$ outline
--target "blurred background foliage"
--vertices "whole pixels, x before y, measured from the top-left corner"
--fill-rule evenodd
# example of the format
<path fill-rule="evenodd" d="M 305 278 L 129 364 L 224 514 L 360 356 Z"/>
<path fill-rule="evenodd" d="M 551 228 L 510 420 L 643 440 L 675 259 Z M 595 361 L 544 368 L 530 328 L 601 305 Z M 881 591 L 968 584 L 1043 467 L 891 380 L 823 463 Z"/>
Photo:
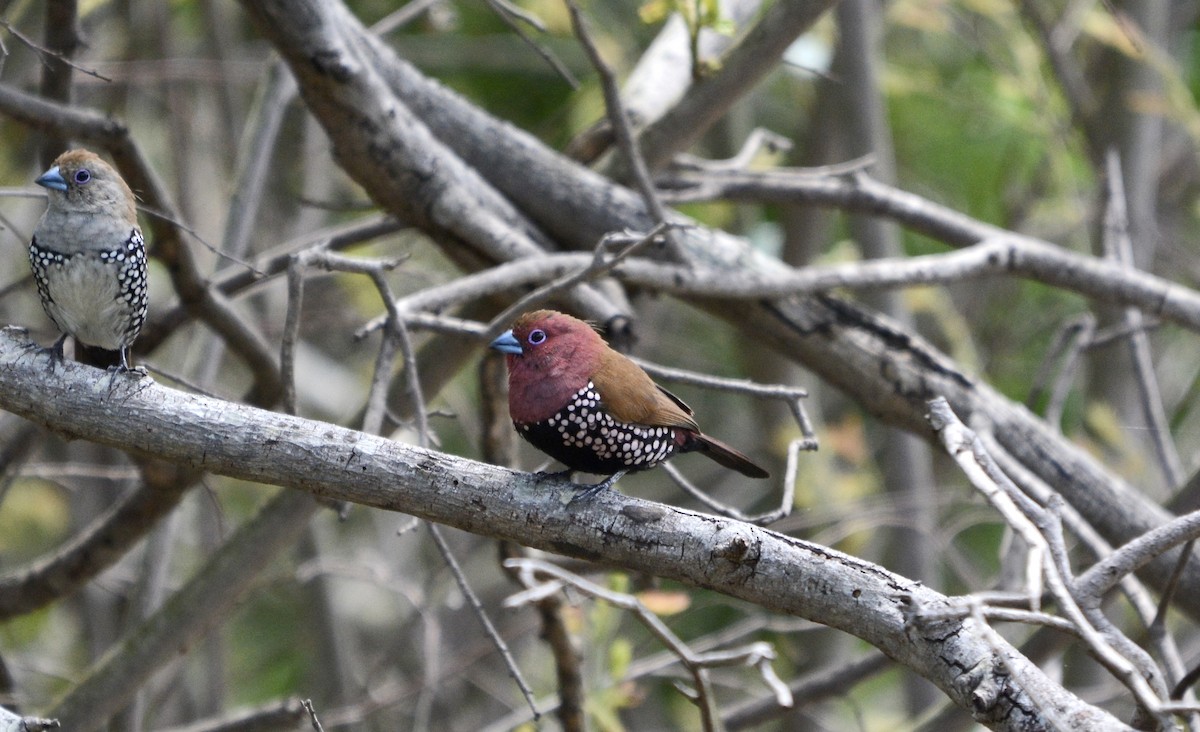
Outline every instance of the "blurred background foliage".
<path fill-rule="evenodd" d="M 232 619 L 154 679 L 140 716 L 128 716 L 111 729 L 162 729 L 226 709 L 294 696 L 313 697 L 326 729 L 482 729 L 520 723 L 524 703 L 425 533 L 398 516 L 353 507 L 343 522 L 330 511 L 318 516 L 304 546 L 276 565 Z M 985 221 L 1082 252 L 1095 251 L 1103 191 L 1094 149 L 1071 111 L 1025 5 L 997 0 L 897 0 L 882 6 L 881 81 L 899 186 Z M 231 0 L 84 0 L 77 6 L 82 37 L 71 102 L 124 120 L 167 184 L 206 272 L 242 266 L 218 257 L 250 130 L 275 58 Z M 858 407 L 703 315 L 667 299 L 636 292 L 641 357 L 708 373 L 793 383 L 811 388 L 822 450 L 803 459 L 794 514 L 775 527 L 894 568 L 889 528 L 909 524 L 914 509 L 929 513 L 940 561 L 927 582 L 949 594 L 989 587 L 1001 573 L 1002 524 L 940 461 L 934 503 L 913 507 L 888 488 L 889 475 L 878 466 L 878 430 Z M 145 608 L 182 582 L 270 493 L 265 487 L 209 478 L 151 538 L 75 596 L 0 626 L 0 652 L 16 682 L 11 701 L 35 710 L 70 686 Z M 399 53 L 476 104 L 560 149 L 604 115 L 601 92 L 558 0 L 521 0 L 518 5 L 544 22 L 547 32 L 527 31 L 582 82 L 573 89 L 509 29 L 487 3 L 444 0 L 385 38 Z M 1036 283 L 1000 278 L 903 292 L 903 302 L 924 336 L 1015 400 L 1025 401 L 1051 341 L 1066 322 L 1089 309 L 1083 299 Z M 7 572 L 56 548 L 138 478 L 123 458 L 44 435 L 26 463 L 7 472 L 0 509 L 0 561 Z M 574 597 L 566 612 L 584 657 L 589 717 L 595 729 L 696 729 L 697 713 L 671 685 L 685 676 L 627 613 Z M 1165 91 L 1133 100 L 1167 120 L 1155 256 L 1144 266 L 1195 288 L 1197 91 L 1196 2 L 1175 2 L 1167 48 L 1152 62 Z M 323 132 L 292 98 L 246 259 L 295 248 L 333 226 L 375 214 L 368 199 L 335 165 Z M 378 344 L 355 340 L 354 331 L 381 308 L 366 278 L 313 273 L 305 298 L 298 373 L 302 415 L 353 425 L 361 409 Z M 679 635 L 699 646 L 761 638 L 776 644 L 778 673 L 786 680 L 867 651 L 857 640 L 706 592 L 614 573 L 600 581 L 644 595 Z M 726 117 L 695 152 L 728 157 L 755 126 L 791 137 L 793 153 L 758 164 L 803 163 L 829 132 L 818 125 L 839 32 L 831 14 L 792 48 L 785 62 Z M 54 336 L 35 299 L 24 247 L 44 204 L 30 183 L 44 167 L 41 134 L 0 117 L 0 177 L 5 183 L 0 314 L 48 344 Z M 782 730 L 915 728 L 919 715 L 965 725 L 962 713 L 936 718 L 938 702 L 895 669 L 760 728 Z M 820 239 L 810 261 L 856 261 L 862 254 L 841 214 L 717 202 L 684 206 L 687 213 L 800 263 L 788 241 L 798 215 Z M 556 690 L 552 668 L 532 610 L 500 610 L 500 600 L 517 589 L 500 570 L 494 542 L 454 531 L 451 544 L 541 699 Z M 1072 55 L 1098 99 L 1123 92 L 1113 65 L 1142 53 L 1112 5 L 1072 1 L 1039 4 L 1042 16 L 1079 15 Z M 739 396 L 678 387 L 712 431 L 781 470 L 785 445 L 797 433 L 782 411 Z M 1061 427 L 1139 484 L 1150 482 L 1144 452 L 1129 446 L 1130 418 L 1093 392 L 1087 367 L 1077 377 Z M 224 355 L 204 328 L 189 322 L 142 361 L 235 400 L 249 383 L 240 362 Z M 1176 440 L 1190 468 L 1200 441 L 1200 418 L 1193 409 L 1199 345 L 1168 325 L 1151 333 Z M 623 79 L 653 39 L 670 4 L 591 0 L 586 7 L 603 54 Z M 42 2 L 1 2 L 0 84 L 36 91 L 43 63 L 28 39 L 44 37 Z M 431 400 L 439 449 L 475 458 L 481 454 L 478 374 L 468 367 Z M 411 256 L 390 278 L 397 293 L 412 292 L 460 273 L 418 233 L 406 231 L 353 249 L 357 257 Z M 686 458 L 678 462 L 693 480 L 744 510 L 764 509 L 779 487 L 748 486 L 710 465 Z M 273 344 L 280 339 L 286 305 L 284 282 L 277 277 L 238 300 Z M 722 700 L 731 703 L 767 694 L 749 670 L 715 672 Z M 660 474 L 622 480 L 622 491 L 697 508 Z M 168 279 L 159 267 L 152 272 L 152 314 L 176 305 Z M 349 2 L 368 25 L 398 10 L 391 0 Z M 904 231 L 904 254 L 946 251 L 941 243 Z M 1090 662 L 1069 656 L 1064 673 L 1090 678 Z M 698 22 L 726 26 L 705 2 Z M 537 469 L 540 457 L 522 448 L 520 466 Z M 394 437 L 415 439 L 402 424 Z"/>

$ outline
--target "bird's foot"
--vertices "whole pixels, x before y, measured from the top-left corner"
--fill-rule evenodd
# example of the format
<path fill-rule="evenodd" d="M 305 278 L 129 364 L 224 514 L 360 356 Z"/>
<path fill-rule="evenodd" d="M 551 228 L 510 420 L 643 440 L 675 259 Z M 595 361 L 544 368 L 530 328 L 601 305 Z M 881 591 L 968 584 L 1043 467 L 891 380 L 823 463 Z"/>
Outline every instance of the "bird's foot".
<path fill-rule="evenodd" d="M 107 368 L 108 378 L 108 392 L 110 396 L 116 392 L 118 387 L 123 384 L 137 385 L 150 376 L 148 372 L 143 366 L 130 367 L 126 365 L 116 364 Z M 132 381 L 125 381 L 131 377 L 132 375 Z"/>
<path fill-rule="evenodd" d="M 142 366 L 130 367 L 127 354 L 128 348 L 123 346 L 119 351 L 119 355 L 120 359 L 118 363 L 107 368 L 108 372 L 114 377 L 119 374 L 123 374 L 132 373 L 138 380 L 149 376 L 147 369 Z"/>
<path fill-rule="evenodd" d="M 140 381 L 149 376 L 148 372 L 143 366 L 130 367 L 127 354 L 128 350 L 127 347 L 123 346 L 119 349 L 119 362 L 107 368 L 109 375 L 109 390 L 111 394 L 117 383 L 118 376 L 124 378 L 126 374 L 132 374 L 136 381 Z"/>
<path fill-rule="evenodd" d="M 606 490 L 612 487 L 619 479 L 625 475 L 628 471 L 622 470 L 595 484 L 580 486 L 579 492 L 569 501 L 568 505 L 576 503 L 578 501 L 586 501 Z"/>
<path fill-rule="evenodd" d="M 144 378 L 150 375 L 147 369 L 143 366 L 130 366 L 118 364 L 107 367 L 106 371 L 113 376 L 127 374 L 132 374 L 138 379 Z"/>
<path fill-rule="evenodd" d="M 65 358 L 63 347 L 67 336 L 63 335 L 50 346 L 44 347 L 34 345 L 37 354 L 40 355 L 44 354 L 50 356 L 46 368 L 46 372 L 53 372 L 56 366 L 64 362 Z"/>

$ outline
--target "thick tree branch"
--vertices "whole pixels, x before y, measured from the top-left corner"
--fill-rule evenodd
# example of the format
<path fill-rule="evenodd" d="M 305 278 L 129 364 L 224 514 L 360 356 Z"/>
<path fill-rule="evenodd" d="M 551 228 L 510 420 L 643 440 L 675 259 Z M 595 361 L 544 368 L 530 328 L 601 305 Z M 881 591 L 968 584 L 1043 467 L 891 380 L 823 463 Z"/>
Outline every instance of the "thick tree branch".
<path fill-rule="evenodd" d="M 403 98 L 392 93 L 364 44 L 368 37 L 361 25 L 349 21 L 349 11 L 339 3 L 328 3 L 309 14 L 288 3 L 256 3 L 245 8 L 264 34 L 275 41 L 297 80 L 304 101 L 328 133 L 338 162 L 376 202 L 455 248 L 472 250 L 475 257 L 496 262 L 540 253 L 550 244 L 540 229 L 434 135 Z M 610 303 L 584 286 L 573 295 L 577 306 L 603 322 L 617 313 Z M 302 42 L 294 44 L 282 34 L 287 30 L 301 34 Z M 344 129 L 355 129 L 356 135 L 342 135 Z"/>
<path fill-rule="evenodd" d="M 530 475 L 405 445 L 336 426 L 175 391 L 130 374 L 115 379 L 88 367 L 66 361 L 50 368 L 49 356 L 32 348 L 18 329 L 0 331 L 0 406 L 68 437 L 85 439 L 227 476 L 296 488 L 323 497 L 408 513 L 482 535 L 669 578 L 718 591 L 776 611 L 800 616 L 855 634 L 935 683 L 958 704 L 995 729 L 1048 729 L 1026 691 L 1037 688 L 1032 698 L 1052 698 L 1057 708 L 1089 729 L 1120 726 L 1110 715 L 1086 704 L 1050 680 L 1009 646 L 1001 646 L 971 619 L 925 623 L 909 620 L 909 610 L 935 608 L 946 604 L 946 597 L 872 564 L 823 547 L 729 519 L 718 518 L 608 492 L 585 504 L 567 504 L 575 489 Z"/>
<path fill-rule="evenodd" d="M 957 252 L 795 268 L 781 266 L 769 272 L 671 265 L 640 258 L 627 259 L 604 271 L 626 284 L 686 298 L 757 300 L 826 292 L 839 289 L 870 290 L 962 282 L 988 276 L 1018 276 L 1092 297 L 1098 303 L 1131 305 L 1149 314 L 1200 332 L 1200 293 L 1160 277 L 1059 248 L 1037 240 L 1013 235 L 985 241 Z M 522 259 L 462 277 L 448 283 L 406 295 L 396 303 L 404 312 L 437 311 L 487 296 L 507 292 L 587 270 L 594 258 L 581 252 Z M 379 316 L 362 329 L 362 335 L 383 325 L 384 316 Z"/>
<path fill-rule="evenodd" d="M 369 86 L 416 114 L 429 132 L 516 205 L 524 215 L 569 248 L 589 249 L 607 232 L 629 229 L 644 231 L 654 226 L 638 196 L 546 148 L 530 135 L 496 119 L 421 74 L 365 29 L 340 2 L 266 0 L 242 5 L 287 57 L 315 115 L 324 119 L 332 137 L 358 136 L 375 140 L 396 140 L 385 149 L 402 151 L 413 143 L 397 139 L 410 133 L 413 125 L 389 125 L 386 114 L 365 128 L 344 122 L 381 102 L 346 94 L 357 74 L 379 74 L 387 87 Z M 1012 455 L 1058 491 L 1112 543 L 1123 543 L 1168 520 L 1168 513 L 1022 407 L 972 377 L 910 330 L 860 308 L 830 297 L 800 297 L 749 303 L 690 296 L 687 301 L 714 314 L 845 391 L 879 419 L 930 437 L 924 418 L 926 401 L 941 394 L 964 419 L 991 419 L 998 439 Z M 750 249 L 745 241 L 720 231 L 696 227 L 680 231 L 680 242 L 695 263 L 741 274 L 778 271 L 779 263 Z M 961 246 L 1009 233 L 992 226 L 982 237 L 973 218 L 961 214 L 941 219 L 947 241 Z M 1190 613 L 1200 616 L 1200 571 L 1191 563 L 1177 602 Z M 1171 573 L 1171 559 L 1161 559 L 1146 567 L 1146 577 L 1161 588 Z M 899 220 L 904 209 L 928 207 L 926 200 L 911 196 L 888 202 Z M 309 59 L 339 60 L 344 56 L 354 63 L 334 64 L 340 75 L 330 76 L 313 69 Z M 871 191 L 868 179 L 824 186 Z M 358 178 L 365 186 L 393 185 L 397 179 Z"/>

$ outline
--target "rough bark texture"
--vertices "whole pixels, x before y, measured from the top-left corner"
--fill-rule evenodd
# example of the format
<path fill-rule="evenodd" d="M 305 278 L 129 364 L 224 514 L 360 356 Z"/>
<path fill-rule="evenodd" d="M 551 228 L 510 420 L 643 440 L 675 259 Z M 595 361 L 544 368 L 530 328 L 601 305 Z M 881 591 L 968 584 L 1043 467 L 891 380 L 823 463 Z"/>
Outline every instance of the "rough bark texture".
<path fill-rule="evenodd" d="M 979 720 L 999 730 L 1119 728 L 1119 722 L 1058 686 L 1006 643 L 987 640 L 974 621 L 907 622 L 913 611 L 941 608 L 947 598 L 923 586 L 840 552 L 751 525 L 607 492 L 588 502 L 568 504 L 573 489 L 534 476 L 401 444 L 341 427 L 169 389 L 133 374 L 113 375 L 72 363 L 51 364 L 49 355 L 34 351 L 18 330 L 0 332 L 0 406 L 69 438 L 86 439 L 213 473 L 307 491 L 313 495 L 407 513 L 483 535 L 676 580 L 720 592 L 772 610 L 806 618 L 857 635 L 930 680 Z"/>
<path fill-rule="evenodd" d="M 636 194 L 546 148 L 532 136 L 494 118 L 423 75 L 371 34 L 340 3 L 272 1 L 243 4 L 248 14 L 287 59 L 311 108 L 323 121 L 335 146 L 351 144 L 340 137 L 361 137 L 357 144 L 388 131 L 377 123 L 366 133 L 339 122 L 369 108 L 404 107 L 403 120 L 410 111 L 444 147 L 438 148 L 472 168 L 471 180 L 484 179 L 552 238 L 566 248 L 589 249 L 605 233 L 627 229 L 648 230 L 654 225 Z M 1170 514 L 1024 408 L 961 371 L 954 362 L 909 329 L 835 298 L 819 296 L 732 303 L 726 300 L 688 300 L 830 381 L 883 421 L 930 438 L 924 418 L 926 400 L 944 395 L 962 418 L 990 421 L 1000 443 L 1042 480 L 1061 493 L 1112 544 L 1121 544 L 1164 522 Z M 696 266 L 741 273 L 779 271 L 779 263 L 750 249 L 745 241 L 721 231 L 698 227 L 680 232 L 679 239 Z M 938 236 L 964 247 L 1005 233 L 958 213 L 933 221 Z M 929 208 L 918 196 L 898 196 L 874 212 L 895 216 L 919 231 L 932 224 L 919 214 Z M 1190 562 L 1176 603 L 1194 617 L 1200 617 L 1200 562 Z M 1073 283 L 1088 292 L 1086 282 L 1107 265 L 1099 261 L 1063 267 L 1052 284 Z M 370 191 L 385 185 L 372 173 L 374 161 L 346 158 L 348 172 Z M 1144 570 L 1145 579 L 1162 588 L 1174 565 L 1175 555 L 1166 556 Z M 1127 281 L 1151 292 L 1170 292 L 1168 282 L 1145 274 L 1131 274 Z M 388 96 L 388 102 L 355 95 L 355 74 L 372 78 L 371 88 Z M 1195 298 L 1184 297 L 1166 317 L 1196 319 Z M 1035 255 L 1049 245 L 1030 241 L 1024 252 Z M 405 128 L 389 136 L 402 139 Z"/>

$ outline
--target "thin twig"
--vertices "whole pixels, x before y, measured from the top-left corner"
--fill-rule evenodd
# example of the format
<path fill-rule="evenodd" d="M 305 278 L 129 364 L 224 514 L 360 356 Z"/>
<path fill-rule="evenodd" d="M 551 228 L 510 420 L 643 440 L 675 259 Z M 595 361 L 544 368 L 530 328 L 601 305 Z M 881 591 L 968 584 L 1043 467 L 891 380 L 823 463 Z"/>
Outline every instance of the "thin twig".
<path fill-rule="evenodd" d="M 492 319 L 485 335 L 493 337 L 499 335 L 518 314 L 550 300 L 555 294 L 568 290 L 577 285 L 604 275 L 609 272 L 620 263 L 672 228 L 666 224 L 659 224 L 643 235 L 630 232 L 611 233 L 604 236 L 594 249 L 591 262 L 584 268 L 561 277 L 538 288 L 518 300 Z M 622 247 L 613 252 L 609 251 L 617 247 Z"/>
<path fill-rule="evenodd" d="M 692 675 L 696 686 L 691 690 L 682 690 L 697 703 L 701 711 L 703 727 L 707 730 L 716 729 L 720 721 L 707 670 L 716 667 L 739 665 L 755 667 L 782 707 L 792 706 L 791 692 L 775 675 L 770 663 L 776 656 L 769 643 L 757 642 L 735 649 L 697 652 L 671 631 L 665 623 L 634 596 L 609 590 L 549 562 L 531 558 L 515 558 L 504 561 L 505 567 L 516 569 L 522 582 L 528 589 L 505 600 L 505 607 L 519 606 L 558 591 L 567 586 L 629 612 L 669 649 Z"/>
<path fill-rule="evenodd" d="M 580 83 L 563 62 L 548 49 L 544 47 L 532 38 L 513 18 L 518 18 L 543 33 L 547 33 L 547 27 L 537 16 L 521 8 L 508 0 L 484 0 L 499 18 L 528 46 L 537 54 L 574 90 L 579 89 Z"/>
<path fill-rule="evenodd" d="M 689 370 L 669 367 L 633 357 L 634 362 L 653 376 L 663 380 L 719 391 L 727 391 L 763 399 L 776 399 L 786 402 L 795 401 L 808 396 L 807 390 L 801 387 L 778 384 L 761 384 L 745 379 L 724 378 Z"/>
<path fill-rule="evenodd" d="M 139 203 L 137 207 L 139 211 L 152 217 L 157 218 L 170 224 L 181 231 L 185 232 L 213 254 L 222 259 L 237 265 L 250 272 L 257 278 L 265 277 L 265 273 L 258 270 L 248 262 L 224 251 L 219 247 L 210 243 L 199 234 L 196 230 L 168 212 L 156 209 Z"/>
<path fill-rule="evenodd" d="M 1077 638 L 1081 637 L 1078 628 L 1068 620 L 1045 612 L 1006 607 L 997 607 L 990 604 L 979 594 L 974 594 L 955 599 L 949 604 L 933 608 L 923 608 L 917 612 L 921 620 L 928 622 L 954 620 L 970 617 L 977 612 L 990 621 L 1014 622 L 1051 628 Z M 1028 597 L 1022 596 L 1027 601 Z"/>
<path fill-rule="evenodd" d="M 315 732 L 322 732 L 323 728 L 316 714 L 314 705 L 310 698 L 302 701 L 303 707 L 309 717 L 311 726 Z"/>
<path fill-rule="evenodd" d="M 1145 330 L 1143 313 L 1135 307 L 1125 307 L 1122 320 L 1129 331 L 1128 341 L 1133 365 L 1133 371 L 1146 424 L 1167 487 L 1172 489 L 1181 484 L 1185 477 L 1183 466 L 1173 443 L 1154 366 L 1149 340 Z M 1107 208 L 1104 219 L 1104 240 L 1106 256 L 1128 269 L 1134 269 L 1133 245 L 1130 236 L 1121 160 L 1115 148 L 1106 153 Z M 1166 618 L 1187 565 L 1192 556 L 1196 539 L 1192 538 L 1185 543 L 1170 577 L 1160 597 L 1157 612 L 1147 631 L 1153 642 L 1158 646 L 1167 637 Z M 1183 670 L 1167 663 L 1168 678 L 1175 684 Z"/>
<path fill-rule="evenodd" d="M 304 270 L 306 266 L 304 255 L 294 255 L 287 269 L 288 295 L 287 300 L 288 304 L 280 349 L 280 371 L 283 387 L 283 408 L 287 414 L 297 414 L 297 400 L 295 378 L 295 351 L 298 338 L 304 286 Z"/>
<path fill-rule="evenodd" d="M 582 12 L 574 0 L 565 0 L 576 35 L 586 54 L 599 75 L 609 119 L 620 150 L 626 161 L 633 176 L 635 184 L 652 219 L 659 225 L 668 221 L 668 214 L 656 190 L 640 148 L 637 143 L 614 75 L 593 41 L 589 25 Z M 685 264 L 688 260 L 683 249 L 670 232 L 665 234 L 670 256 L 677 262 Z"/>
<path fill-rule="evenodd" d="M 415 20 L 430 9 L 438 4 L 442 0 L 412 0 L 403 6 L 382 18 L 370 27 L 371 32 L 381 36 L 392 32 L 406 25 Z"/>
<path fill-rule="evenodd" d="M 611 270 L 611 275 L 620 282 L 662 293 L 720 299 L 757 300 L 830 291 L 840 288 L 873 289 L 956 283 L 990 275 L 1019 276 L 1078 293 L 1100 302 L 1133 305 L 1162 319 L 1200 332 L 1200 292 L 1140 271 L 1129 272 L 1117 264 L 1069 252 L 1031 238 L 1002 233 L 962 250 L 945 253 L 792 269 L 780 266 L 768 272 L 746 269 L 731 272 L 730 268 L 670 265 L 635 257 L 624 260 Z M 441 310 L 454 304 L 572 273 L 590 265 L 594 255 L 578 253 L 549 255 L 517 260 L 403 298 L 399 304 L 404 311 Z M 383 317 L 371 321 L 359 335 L 382 326 Z"/>
<path fill-rule="evenodd" d="M 305 273 L 308 268 L 315 268 L 352 274 L 364 274 L 371 278 L 389 312 L 389 322 L 393 326 L 386 331 L 376 362 L 376 368 L 368 394 L 367 409 L 363 419 L 363 430 L 373 434 L 379 433 L 386 408 L 384 401 L 386 381 L 394 358 L 396 346 L 404 347 L 397 329 L 402 329 L 403 325 L 396 315 L 393 295 L 384 275 L 401 264 L 407 258 L 401 257 L 384 260 L 370 260 L 348 257 L 327 250 L 327 242 L 320 242 L 308 250 L 290 255 L 288 269 L 288 307 L 281 347 L 281 369 L 285 383 L 285 405 L 295 413 L 295 343 L 297 339 Z M 421 420 L 422 447 L 428 444 L 426 423 Z"/>
<path fill-rule="evenodd" d="M 534 715 L 535 720 L 540 719 L 541 714 L 537 708 L 532 692 L 520 671 L 507 645 L 493 624 L 485 609 L 469 584 L 460 566 L 443 537 L 439 527 L 430 521 L 427 525 L 429 532 L 448 567 L 454 576 L 457 584 L 483 626 L 485 631 L 499 652 L 511 676 L 517 684 Z"/>
<path fill-rule="evenodd" d="M 382 270 L 374 269 L 368 273 L 375 285 L 388 312 L 388 340 L 393 340 L 401 352 L 404 363 L 407 391 L 415 413 L 419 446 L 424 447 L 430 446 L 430 434 L 428 424 L 428 416 L 419 377 L 416 354 L 408 329 L 395 304 L 395 298 Z"/>
<path fill-rule="evenodd" d="M 794 707 L 798 709 L 830 697 L 843 697 L 857 684 L 882 672 L 890 667 L 892 662 L 886 656 L 876 653 L 847 662 L 840 656 L 821 669 L 792 680 L 787 686 L 794 699 Z M 749 728 L 779 716 L 788 711 L 779 706 L 777 697 L 771 696 L 732 708 L 724 716 L 724 722 L 727 728 L 733 730 Z"/>
<path fill-rule="evenodd" d="M 92 69 L 81 66 L 68 57 L 61 53 L 44 48 L 18 30 L 7 20 L 0 20 L 0 25 L 16 38 L 41 56 L 46 56 L 54 58 L 82 73 L 100 80 L 111 83 L 113 79 L 103 75 Z"/>
<path fill-rule="evenodd" d="M 1140 706 L 1162 723 L 1167 718 L 1160 708 L 1167 694 L 1161 677 L 1146 654 L 1121 633 L 1093 606 L 1082 606 L 1076 597 L 1059 518 L 1053 510 L 1045 510 L 1027 497 L 1000 471 L 975 434 L 960 422 L 943 397 L 929 401 L 930 420 L 942 444 L 974 486 L 984 494 L 1030 547 L 1030 570 L 1040 567 L 1040 578 L 1030 574 L 1029 595 L 1033 609 L 1038 609 L 1042 581 L 1055 599 L 1061 611 L 1074 626 L 1097 659 L 1130 690 Z M 1051 497 L 1051 507 L 1062 500 L 1056 494 Z"/>
<path fill-rule="evenodd" d="M 1094 566 L 1073 582 L 1072 592 L 1082 606 L 1098 606 L 1112 585 L 1101 588 L 1095 585 L 1096 578 L 1118 575 L 1120 588 L 1146 628 L 1152 627 L 1157 612 L 1154 600 L 1150 593 L 1131 570 L 1122 572 L 1111 565 L 1103 568 Z M 1045 505 L 1051 502 L 1054 491 L 1042 482 L 1003 448 L 987 430 L 976 432 L 987 452 L 999 462 L 1003 470 L 1028 494 L 1037 501 Z M 1107 562 L 1114 556 L 1114 550 L 1074 508 L 1062 502 L 1056 511 L 1073 534 L 1096 560 Z M 1183 676 L 1183 665 L 1177 644 L 1169 634 L 1148 635 L 1150 645 L 1168 674 L 1168 681 L 1172 683 Z"/>
<path fill-rule="evenodd" d="M 1186 544 L 1200 537 L 1200 510 L 1178 517 L 1141 535 L 1120 547 L 1097 563 L 1076 580 L 1077 592 L 1089 602 L 1097 603 L 1116 583 L 1121 577 L 1131 574 L 1153 559 L 1182 544 Z"/>
<path fill-rule="evenodd" d="M 1122 314 L 1129 333 L 1129 346 L 1134 367 L 1133 371 L 1139 394 L 1145 420 L 1168 488 L 1173 488 L 1181 484 L 1185 476 L 1179 456 L 1170 439 L 1169 421 L 1163 407 L 1162 396 L 1153 366 L 1153 358 L 1148 338 L 1145 331 L 1142 310 L 1127 306 Z M 1133 248 L 1129 233 L 1123 177 L 1119 155 L 1114 149 L 1106 154 L 1106 175 L 1108 190 L 1108 203 L 1104 221 L 1104 239 L 1106 256 L 1130 271 L 1134 269 Z M 1167 595 L 1163 604 L 1168 604 L 1171 596 Z"/>
<path fill-rule="evenodd" d="M 799 453 L 803 450 L 815 450 L 815 441 L 804 438 L 796 438 L 789 443 L 787 454 L 787 462 L 783 479 L 783 488 L 778 505 L 775 509 L 756 515 L 748 515 L 729 505 L 714 499 L 685 478 L 673 464 L 665 463 L 661 466 L 677 485 L 690 495 L 718 514 L 757 525 L 768 526 L 790 515 L 794 504 L 795 486 L 799 465 Z"/>
<path fill-rule="evenodd" d="M 1061 422 L 1068 394 L 1082 360 L 1082 354 L 1092 342 L 1096 327 L 1095 317 L 1088 312 L 1064 323 L 1058 330 L 1034 377 L 1026 403 L 1031 409 L 1035 408 L 1043 393 L 1049 391 L 1049 396 L 1043 412 L 1044 420 L 1061 433 Z M 1047 391 L 1045 386 L 1048 381 L 1051 385 Z"/>
<path fill-rule="evenodd" d="M 558 718 L 563 732 L 585 732 L 587 728 L 585 711 L 586 699 L 581 654 L 569 631 L 569 612 L 564 598 L 558 593 L 549 593 L 534 602 L 541 620 L 541 637 L 554 659 L 558 692 L 557 703 L 544 701 L 538 705 L 545 713 L 554 712 Z M 501 564 L 507 577 L 516 584 L 522 584 L 516 570 L 503 566 L 503 560 L 511 558 L 525 556 L 527 550 L 514 543 L 504 541 L 501 545 Z M 526 718 L 504 729 L 511 729 L 530 720 Z M 484 455 L 489 458 L 496 455 Z"/>
<path fill-rule="evenodd" d="M 430 433 L 428 423 L 428 415 L 420 382 L 418 370 L 418 359 L 407 328 L 402 320 L 396 319 L 394 323 L 395 336 L 400 348 L 404 362 L 406 390 L 411 401 L 414 412 L 419 446 L 428 448 L 430 444 Z"/>
<path fill-rule="evenodd" d="M 790 151 L 792 147 L 791 140 L 768 129 L 756 127 L 746 138 L 738 152 L 729 158 L 721 159 L 707 159 L 683 153 L 676 156 L 672 163 L 675 168 L 696 171 L 717 172 L 748 169 L 762 150 L 772 154 Z M 832 166 L 809 169 L 816 175 L 827 175 L 839 170 Z M 866 155 L 858 161 L 873 161 L 873 155 Z M 856 162 L 856 167 L 860 167 L 862 163 Z"/>
<path fill-rule="evenodd" d="M 372 434 L 381 434 L 384 418 L 387 413 L 387 389 L 391 379 L 391 373 L 398 350 L 398 344 L 395 335 L 396 329 L 389 327 L 384 330 L 373 371 L 362 422 L 362 431 Z"/>
<path fill-rule="evenodd" d="M 1057 569 L 1057 573 L 1048 573 L 1048 586 L 1060 604 L 1060 608 L 1078 627 L 1099 661 L 1132 691 L 1135 699 L 1146 713 L 1154 717 L 1165 726 L 1170 724 L 1170 716 L 1161 711 L 1161 703 L 1170 696 L 1166 681 L 1167 676 L 1146 651 L 1135 643 L 1108 618 L 1099 607 L 1079 602 L 1063 530 L 1060 510 L 1066 502 L 1056 493 L 1045 510 L 1039 512 L 1036 518 L 1038 528 L 1046 540 L 1051 561 Z M 1071 599 L 1072 605 L 1062 605 L 1063 594 Z M 1101 640 L 1105 645 L 1097 647 L 1091 644 Z"/>
<path fill-rule="evenodd" d="M 277 61 L 270 65 L 256 94 L 246 127 L 247 131 L 239 145 L 238 166 L 223 233 L 221 250 L 226 260 L 236 262 L 249 269 L 250 265 L 242 261 L 250 247 L 250 243 L 267 188 L 266 182 L 273 169 L 270 164 L 289 105 L 297 98 L 298 88 L 291 74 L 281 62 Z"/>
<path fill-rule="evenodd" d="M 744 141 L 740 150 L 734 156 L 724 159 L 709 159 L 682 153 L 676 156 L 672 162 L 672 170 L 706 173 L 716 173 L 748 170 L 752 161 L 763 148 L 770 153 L 783 152 L 791 149 L 791 140 L 766 129 L 756 128 Z M 840 176 L 863 171 L 874 165 L 876 158 L 874 153 L 869 153 L 843 162 L 826 165 L 796 168 L 797 174 L 815 177 Z"/>

